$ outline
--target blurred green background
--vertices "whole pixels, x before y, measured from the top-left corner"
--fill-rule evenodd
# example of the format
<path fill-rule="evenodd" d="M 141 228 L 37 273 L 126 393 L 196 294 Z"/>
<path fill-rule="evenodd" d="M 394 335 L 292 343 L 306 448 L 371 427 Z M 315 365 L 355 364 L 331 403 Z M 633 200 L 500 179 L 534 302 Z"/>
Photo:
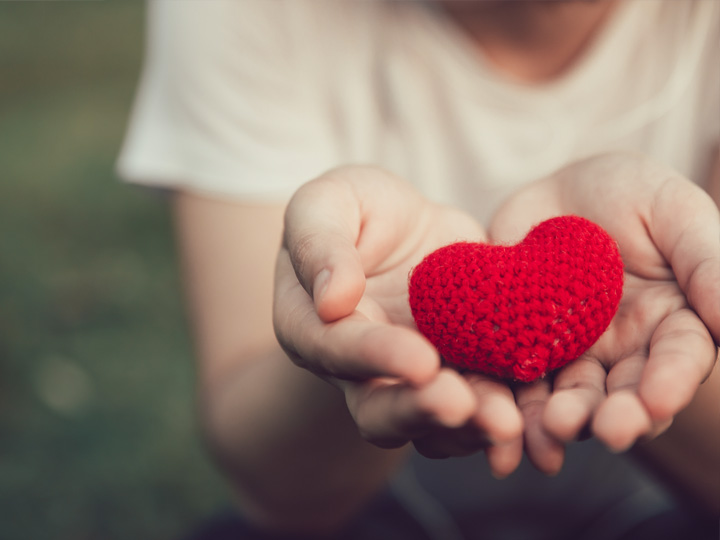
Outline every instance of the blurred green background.
<path fill-rule="evenodd" d="M 199 443 L 194 419 L 192 355 L 184 316 L 167 204 L 161 197 L 119 183 L 113 170 L 138 76 L 142 54 L 144 5 L 139 2 L 0 2 L 0 539 L 179 539 L 203 518 L 227 503 L 227 493 Z"/>

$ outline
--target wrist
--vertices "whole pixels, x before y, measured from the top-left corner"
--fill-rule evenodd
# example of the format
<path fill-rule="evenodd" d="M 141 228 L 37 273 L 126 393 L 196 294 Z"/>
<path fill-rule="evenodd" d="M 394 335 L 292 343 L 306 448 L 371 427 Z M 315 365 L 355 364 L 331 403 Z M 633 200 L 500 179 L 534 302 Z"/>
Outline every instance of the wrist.
<path fill-rule="evenodd" d="M 234 376 L 202 392 L 204 433 L 215 459 L 228 475 L 242 511 L 253 524 L 264 530 L 321 535 L 336 529 L 352 517 L 372 495 L 378 492 L 406 454 L 406 449 L 382 450 L 362 440 L 347 409 L 343 393 L 330 384 L 293 364 L 278 348 L 236 370 Z"/>

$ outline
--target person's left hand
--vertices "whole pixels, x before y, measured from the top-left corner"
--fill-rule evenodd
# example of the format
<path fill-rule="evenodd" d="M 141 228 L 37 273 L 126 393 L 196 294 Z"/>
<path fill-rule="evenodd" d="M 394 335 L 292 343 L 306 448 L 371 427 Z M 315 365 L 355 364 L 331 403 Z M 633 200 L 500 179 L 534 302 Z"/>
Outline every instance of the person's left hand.
<path fill-rule="evenodd" d="M 580 215 L 602 226 L 618 243 L 625 267 L 624 293 L 618 311 L 606 332 L 583 356 L 544 379 L 515 389 L 517 403 L 524 414 L 526 453 L 537 468 L 552 475 L 562 467 L 565 443 L 592 434 L 613 451 L 623 451 L 639 440 L 653 438 L 668 428 L 676 414 L 689 404 L 697 390 L 714 366 L 720 341 L 720 218 L 715 204 L 699 187 L 676 173 L 635 154 L 608 154 L 572 165 L 550 177 L 534 183 L 514 195 L 497 213 L 489 230 L 492 242 L 515 242 L 521 239 L 531 226 L 550 217 L 571 214 Z"/>

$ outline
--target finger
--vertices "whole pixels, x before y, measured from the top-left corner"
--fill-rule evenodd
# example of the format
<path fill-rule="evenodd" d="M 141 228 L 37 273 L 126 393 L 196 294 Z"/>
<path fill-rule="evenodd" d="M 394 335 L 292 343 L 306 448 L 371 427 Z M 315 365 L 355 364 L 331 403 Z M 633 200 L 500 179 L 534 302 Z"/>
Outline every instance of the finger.
<path fill-rule="evenodd" d="M 408 328 L 392 325 L 382 321 L 372 321 L 359 312 L 334 323 L 324 323 L 318 316 L 310 299 L 294 277 L 287 256 L 278 258 L 276 294 L 273 313 L 275 333 L 280 344 L 296 364 L 317 374 L 345 379 L 366 379 L 376 377 L 397 377 L 415 384 L 422 384 L 435 377 L 440 365 L 440 358 L 435 348 L 418 333 Z"/>
<path fill-rule="evenodd" d="M 650 216 L 649 230 L 652 238 L 660 251 L 670 263 L 676 277 L 690 304 L 707 326 L 716 344 L 720 344 L 720 264 L 720 213 L 710 197 L 697 186 L 685 179 L 673 177 L 664 183 L 656 195 Z"/>
<path fill-rule="evenodd" d="M 504 448 L 493 453 L 494 459 L 493 463 L 499 475 L 507 475 L 516 467 L 522 455 L 522 419 L 511 390 L 506 384 L 479 374 L 465 374 L 464 378 L 468 383 L 475 397 L 475 412 L 467 424 L 458 429 L 434 430 L 424 437 L 414 440 L 415 447 L 423 455 L 430 458 L 459 457 L 473 454 L 483 449 L 499 446 Z M 518 462 L 513 466 L 514 461 Z"/>
<path fill-rule="evenodd" d="M 542 424 L 549 434 L 561 441 L 567 442 L 578 439 L 583 431 L 588 425 L 595 411 L 606 395 L 605 390 L 606 371 L 600 362 L 592 356 L 586 354 L 577 360 L 567 365 L 557 372 L 554 379 L 552 395 L 549 399 L 542 416 Z"/>
<path fill-rule="evenodd" d="M 651 418 L 656 422 L 667 421 L 689 404 L 701 383 L 709 376 L 717 357 L 717 349 L 707 329 L 701 320 L 688 308 L 673 313 L 663 320 L 653 335 L 648 363 L 639 384 L 639 395 L 646 407 Z"/>
<path fill-rule="evenodd" d="M 608 397 L 600 404 L 592 421 L 592 428 L 594 435 L 612 451 L 621 452 L 633 445 L 639 438 L 648 435 L 652 429 L 652 422 L 637 394 L 639 384 L 647 362 L 647 355 L 643 350 L 620 360 L 611 369 L 607 376 L 606 383 Z"/>
<path fill-rule="evenodd" d="M 523 429 L 522 415 L 516 404 L 512 391 L 506 383 L 478 374 L 466 374 L 465 377 L 468 382 L 477 402 L 477 408 L 472 420 L 473 424 L 486 435 L 487 440 L 493 444 L 509 443 L 522 437 Z"/>
<path fill-rule="evenodd" d="M 485 450 L 491 474 L 499 479 L 507 477 L 518 467 L 522 459 L 523 447 L 523 438 L 519 437 L 509 442 L 498 444 L 490 443 L 485 434 L 472 425 L 468 425 L 456 430 L 447 429 L 431 430 L 428 435 L 414 438 L 413 443 L 418 453 L 430 459 L 443 459 L 451 457 L 465 457 Z"/>
<path fill-rule="evenodd" d="M 664 421 L 653 422 L 650 430 L 644 435 L 638 438 L 637 443 L 647 442 L 651 441 L 663 433 L 673 424 L 674 418 L 669 419 Z"/>
<path fill-rule="evenodd" d="M 648 435 L 653 429 L 652 422 L 645 408 L 639 399 L 636 393 L 630 390 L 621 390 L 611 394 L 599 407 L 592 423 L 592 428 L 595 435 L 601 441 L 613 452 L 621 452 L 627 450 L 640 438 Z"/>
<path fill-rule="evenodd" d="M 464 425 L 472 415 L 476 406 L 474 398 L 466 382 L 455 371 L 444 369 L 438 373 L 437 377 L 423 387 L 418 388 L 395 382 L 376 380 L 367 384 L 345 383 L 346 396 L 349 409 L 363 437 L 367 440 L 381 447 L 398 447 L 413 439 L 421 438 L 433 430 L 445 428 L 457 428 Z"/>
<path fill-rule="evenodd" d="M 560 471 L 564 458 L 564 445 L 553 437 L 543 428 L 542 421 L 543 410 L 550 396 L 550 383 L 547 378 L 530 384 L 517 387 L 515 392 L 517 404 L 522 412 L 525 426 L 525 450 L 530 460 L 537 469 L 548 475 L 555 475 Z"/>
<path fill-rule="evenodd" d="M 505 443 L 490 445 L 486 450 L 486 455 L 491 473 L 496 478 L 501 479 L 506 477 L 516 470 L 522 460 L 523 450 L 523 439 L 521 437 Z"/>
<path fill-rule="evenodd" d="M 360 203 L 346 183 L 332 181 L 324 176 L 302 186 L 292 198 L 285 213 L 285 225 L 283 245 L 286 250 L 297 278 L 307 292 L 313 298 L 318 314 L 323 321 L 332 321 L 347 315 L 353 311 L 362 295 L 365 285 L 365 276 L 356 245 L 361 229 Z"/>
<path fill-rule="evenodd" d="M 606 381 L 606 390 L 608 395 L 622 391 L 627 391 L 636 394 L 648 359 L 648 355 L 646 351 L 640 350 L 619 360 L 612 366 L 607 374 Z"/>

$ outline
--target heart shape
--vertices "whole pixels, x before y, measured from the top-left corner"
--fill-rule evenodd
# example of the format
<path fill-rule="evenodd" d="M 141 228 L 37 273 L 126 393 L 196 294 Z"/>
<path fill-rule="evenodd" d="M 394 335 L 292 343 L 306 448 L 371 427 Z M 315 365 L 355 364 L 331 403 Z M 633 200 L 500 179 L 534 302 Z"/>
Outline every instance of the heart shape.
<path fill-rule="evenodd" d="M 605 332 L 617 310 L 622 295 L 623 279 L 623 264 L 615 241 L 597 224 L 578 216 L 562 216 L 545 221 L 534 227 L 520 243 L 510 246 L 462 242 L 445 246 L 430 254 L 412 271 L 409 282 L 410 307 L 419 331 L 427 337 L 449 364 L 501 378 L 530 382 L 578 358 Z"/>

